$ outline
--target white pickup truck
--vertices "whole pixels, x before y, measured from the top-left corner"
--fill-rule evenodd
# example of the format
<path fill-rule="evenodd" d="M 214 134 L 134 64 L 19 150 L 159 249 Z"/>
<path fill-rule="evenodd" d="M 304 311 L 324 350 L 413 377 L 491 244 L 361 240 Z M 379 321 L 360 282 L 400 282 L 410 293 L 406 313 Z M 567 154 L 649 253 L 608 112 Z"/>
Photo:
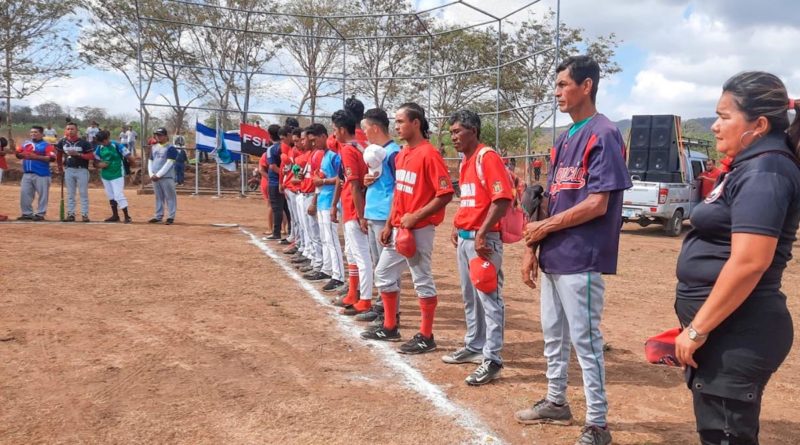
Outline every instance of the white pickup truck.
<path fill-rule="evenodd" d="M 656 175 L 648 173 L 645 181 L 637 174 L 632 174 L 633 186 L 624 192 L 622 215 L 624 222 L 635 222 L 644 227 L 654 223 L 664 225 L 665 233 L 670 236 L 680 236 L 682 228 L 683 221 L 691 216 L 691 212 L 701 199 L 699 175 L 705 170 L 705 162 L 709 157 L 705 154 L 687 149 L 682 152 L 681 172 Z M 687 140 L 684 145 L 692 145 Z"/>

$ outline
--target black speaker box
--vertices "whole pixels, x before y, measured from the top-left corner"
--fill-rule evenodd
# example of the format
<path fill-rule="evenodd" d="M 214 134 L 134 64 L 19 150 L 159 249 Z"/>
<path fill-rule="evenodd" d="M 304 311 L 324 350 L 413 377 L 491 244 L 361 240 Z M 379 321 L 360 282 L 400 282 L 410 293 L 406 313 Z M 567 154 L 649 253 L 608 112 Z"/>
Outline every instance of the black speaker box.
<path fill-rule="evenodd" d="M 630 153 L 629 151 L 628 166 L 629 170 L 643 171 L 648 169 L 648 151 L 646 148 L 642 149 L 638 149 L 631 148 Z"/>
<path fill-rule="evenodd" d="M 670 148 L 672 144 L 677 144 L 677 135 L 674 126 L 675 119 L 673 115 L 657 115 L 652 117 L 652 122 L 650 134 L 650 148 L 658 150 L 666 150 Z"/>
<path fill-rule="evenodd" d="M 650 143 L 650 129 L 652 118 L 648 115 L 642 115 L 640 116 L 633 116 L 632 121 L 630 138 L 631 150 L 638 149 L 647 149 Z"/>

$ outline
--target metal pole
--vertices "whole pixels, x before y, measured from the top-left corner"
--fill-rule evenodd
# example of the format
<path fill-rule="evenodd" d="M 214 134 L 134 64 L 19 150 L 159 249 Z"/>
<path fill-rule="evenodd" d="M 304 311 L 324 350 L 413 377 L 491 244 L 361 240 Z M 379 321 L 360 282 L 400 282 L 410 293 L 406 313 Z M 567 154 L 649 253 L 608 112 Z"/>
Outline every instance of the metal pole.
<path fill-rule="evenodd" d="M 556 39 L 556 47 L 555 58 L 553 66 L 557 67 L 559 63 L 561 39 L 560 38 L 560 0 L 557 0 L 556 13 L 556 31 L 555 35 Z M 555 95 L 553 95 L 552 102 L 553 111 L 552 130 L 552 134 L 553 146 L 555 146 L 556 138 L 556 132 L 557 104 L 556 100 Z M 555 84 L 555 80 L 557 77 L 557 73 L 554 73 L 554 86 Z"/>
<path fill-rule="evenodd" d="M 199 149 L 198 151 L 196 144 L 195 147 L 195 191 L 194 195 L 199 195 L 199 168 L 200 160 Z"/>
<path fill-rule="evenodd" d="M 218 152 L 216 153 L 217 158 L 215 161 L 216 165 L 217 181 L 217 197 L 221 197 L 221 179 L 220 177 L 221 173 L 218 155 Z M 220 137 L 222 136 L 220 133 L 220 118 L 219 113 L 216 113 L 216 144 L 215 146 L 218 151 L 221 146 L 220 143 Z"/>
<path fill-rule="evenodd" d="M 498 19 L 498 30 L 497 53 L 497 62 L 496 85 L 496 110 L 495 119 L 496 129 L 495 148 L 499 153 L 500 147 L 500 93 L 501 71 L 500 65 L 501 65 L 502 32 L 502 21 Z"/>
<path fill-rule="evenodd" d="M 531 183 L 531 170 L 530 166 L 531 158 L 531 141 L 532 137 L 531 130 L 535 111 L 535 107 L 531 106 L 531 113 L 528 122 L 526 126 L 526 146 L 525 169 L 524 168 L 525 174 L 526 183 L 529 184 Z"/>
<path fill-rule="evenodd" d="M 428 102 L 427 107 L 428 113 L 431 113 L 432 107 L 432 89 L 433 89 L 431 84 L 432 80 L 431 78 L 432 74 L 432 44 L 433 37 L 429 35 L 428 41 L 429 45 L 428 46 L 428 80 L 427 78 L 428 84 Z M 441 144 L 441 141 L 438 142 Z"/>
<path fill-rule="evenodd" d="M 147 169 L 148 157 L 145 152 L 145 144 L 147 132 L 145 127 L 144 112 L 144 103 L 142 81 L 142 56 L 141 51 L 142 45 L 141 38 L 142 32 L 139 5 L 139 0 L 135 0 L 135 7 L 137 18 L 137 59 L 138 81 L 139 112 L 140 122 L 140 130 L 141 134 L 139 135 L 140 149 L 142 156 L 142 161 L 140 169 L 141 175 L 140 190 L 144 190 L 145 179 L 144 179 Z"/>
<path fill-rule="evenodd" d="M 346 63 L 347 45 L 347 41 L 343 39 L 343 44 L 342 67 L 342 106 L 344 107 L 346 100 L 346 86 L 347 76 Z"/>

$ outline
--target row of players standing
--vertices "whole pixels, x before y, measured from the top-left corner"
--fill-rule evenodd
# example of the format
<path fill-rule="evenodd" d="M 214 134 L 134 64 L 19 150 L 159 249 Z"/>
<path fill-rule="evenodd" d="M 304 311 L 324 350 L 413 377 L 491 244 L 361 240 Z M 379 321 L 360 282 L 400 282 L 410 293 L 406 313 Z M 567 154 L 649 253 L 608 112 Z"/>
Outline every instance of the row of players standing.
<path fill-rule="evenodd" d="M 30 139 L 14 149 L 16 157 L 22 161 L 23 176 L 20 185 L 20 202 L 21 216 L 16 219 L 23 221 L 44 221 L 47 212 L 51 174 L 50 163 L 55 162 L 67 188 L 65 222 L 78 222 L 76 192 L 80 199 L 80 221 L 89 223 L 89 164 L 100 170 L 100 176 L 113 214 L 103 222 L 132 222 L 124 192 L 125 177 L 134 165 L 135 160 L 127 146 L 111 139 L 110 131 L 102 130 L 91 132 L 92 140 L 81 138 L 76 124 L 71 122 L 66 124 L 64 137 L 54 145 L 44 139 L 45 129 L 40 126 L 32 126 L 29 133 Z M 153 134 L 154 141 L 151 147 L 148 165 L 148 172 L 155 191 L 155 216 L 148 221 L 152 223 L 159 223 L 163 220 L 166 206 L 166 224 L 173 224 L 177 208 L 177 200 L 175 188 L 175 179 L 176 160 L 180 158 L 179 150 L 168 142 L 168 131 L 164 128 L 158 128 Z M 118 214 L 122 210 L 123 218 Z"/>
<path fill-rule="evenodd" d="M 437 348 L 432 329 L 438 300 L 431 259 L 435 246 L 435 228 L 445 220 L 445 208 L 455 194 L 447 167 L 439 151 L 428 141 L 428 125 L 423 108 L 413 102 L 401 105 L 395 114 L 395 131 L 407 144 L 399 151 L 388 134 L 389 120 L 384 110 L 372 109 L 362 115 L 363 105 L 351 98 L 344 109 L 332 114 L 334 141 L 318 123 L 303 130 L 270 128 L 273 141 L 283 136 L 284 144 L 275 143 L 261 160 L 262 172 L 270 175 L 266 193 L 274 210 L 273 234 L 265 239 L 279 242 L 284 194 L 293 217 L 292 242 L 286 253 L 297 252 L 291 261 L 301 266 L 309 280 L 329 280 L 322 289 L 333 292 L 343 283 L 345 267 L 338 242 L 339 202 L 340 198 L 349 286 L 347 293 L 334 301 L 344 313 L 364 320 L 371 311 L 383 314 L 360 334 L 365 340 L 400 341 L 398 305 L 401 273 L 409 268 L 421 314 L 419 332 L 398 349 L 403 354 L 427 353 Z M 539 249 L 542 268 L 542 315 L 548 383 L 547 397 L 515 415 L 519 423 L 571 423 L 572 416 L 566 398 L 569 349 L 574 345 L 583 372 L 587 409 L 586 424 L 577 443 L 608 444 L 612 439 L 607 427 L 603 337 L 599 330 L 605 290 L 601 274 L 616 272 L 622 191 L 631 186 L 624 159 L 624 145 L 617 127 L 593 108 L 599 69 L 589 58 L 569 59 L 559 67 L 559 106 L 581 117 L 557 142 L 554 155 L 556 171 L 550 189 L 549 212 L 558 214 L 528 226 L 527 243 Z M 514 197 L 514 184 L 499 154 L 480 143 L 480 115 L 469 110 L 460 110 L 449 117 L 450 133 L 456 150 L 464 154 L 459 175 L 461 197 L 450 236 L 455 246 L 467 327 L 463 347 L 442 357 L 447 364 L 479 364 L 466 378 L 467 385 L 482 385 L 500 377 L 505 318 L 503 296 L 503 247 L 498 224 Z M 525 249 L 522 274 L 527 285 L 536 287 L 537 256 L 534 249 Z M 388 185 L 375 201 L 369 191 L 382 180 Z M 370 220 L 370 211 L 377 204 L 386 220 Z M 373 286 L 378 289 L 382 310 L 377 312 L 373 303 Z M 281 153 L 291 161 L 281 168 Z M 297 140 L 293 153 L 288 141 Z M 298 184 L 296 192 L 284 184 Z M 358 122 L 365 131 L 358 133 Z"/>

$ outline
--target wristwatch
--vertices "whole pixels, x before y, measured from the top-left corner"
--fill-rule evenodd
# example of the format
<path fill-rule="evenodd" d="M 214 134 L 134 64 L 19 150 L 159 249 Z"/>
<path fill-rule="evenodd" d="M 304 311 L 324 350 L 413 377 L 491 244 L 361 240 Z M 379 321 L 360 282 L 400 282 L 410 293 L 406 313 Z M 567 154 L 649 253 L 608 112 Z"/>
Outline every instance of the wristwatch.
<path fill-rule="evenodd" d="M 709 335 L 707 334 L 700 334 L 699 332 L 694 329 L 694 327 L 690 324 L 687 328 L 687 332 L 689 339 L 696 342 L 697 341 L 704 339 Z"/>

